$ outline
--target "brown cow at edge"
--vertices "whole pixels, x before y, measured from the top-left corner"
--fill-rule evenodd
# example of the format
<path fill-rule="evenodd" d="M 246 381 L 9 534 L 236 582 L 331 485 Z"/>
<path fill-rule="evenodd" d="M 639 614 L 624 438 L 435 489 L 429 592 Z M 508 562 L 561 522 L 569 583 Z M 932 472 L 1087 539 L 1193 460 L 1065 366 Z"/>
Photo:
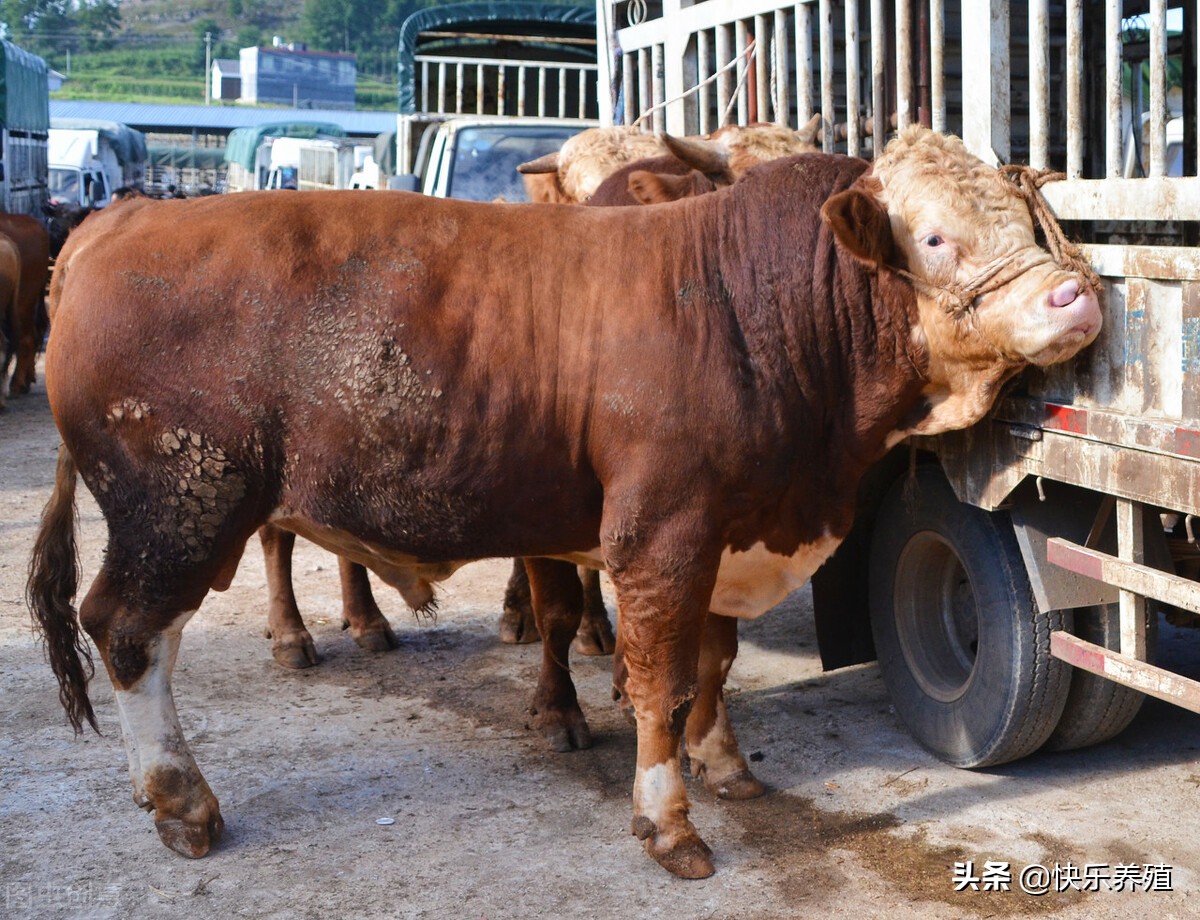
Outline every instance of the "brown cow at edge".
<path fill-rule="evenodd" d="M 16 337 L 20 328 L 18 316 L 22 306 L 20 292 L 22 273 L 22 257 L 17 243 L 6 234 L 0 233 L 0 353 L 7 354 L 10 349 L 16 350 L 18 342 L 9 340 Z M 4 382 L 2 378 L 7 375 L 6 366 L 0 374 L 0 409 L 4 409 L 6 404 Z"/>
<path fill-rule="evenodd" d="M 1025 366 L 1065 360 L 1097 336 L 1102 317 L 1087 266 L 1061 267 L 1037 245 L 1026 199 L 954 140 L 909 128 L 875 164 L 823 154 L 773 161 L 714 194 L 651 208 L 595 209 L 440 201 L 402 193 L 251 194 L 174 202 L 133 202 L 93 218 L 68 242 L 51 287 L 58 306 L 47 357 L 47 389 L 64 444 L 31 567 L 29 594 L 72 725 L 96 721 L 87 694 L 87 631 L 109 672 L 126 735 L 135 802 L 152 811 L 163 843 L 187 856 L 205 855 L 224 827 L 217 801 L 190 755 L 169 686 L 182 629 L 209 589 L 228 588 L 246 542 L 267 519 L 365 565 L 392 584 L 445 577 L 464 560 L 504 555 L 603 563 L 615 585 L 638 740 L 632 830 L 655 860 L 681 877 L 711 875 L 711 853 L 690 821 L 679 757 L 682 736 L 712 774 L 743 761 L 720 701 L 732 631 L 719 616 L 757 616 L 809 577 L 851 527 L 856 485 L 869 464 L 905 435 L 958 429 L 982 418 L 1004 382 Z M 568 562 L 537 558 L 528 567 L 545 650 L 535 705 L 552 730 L 582 724 L 562 652 L 563 625 L 574 632 L 578 585 Z M 110 527 L 103 566 L 75 617 L 74 491 L 81 475 Z M 171 321 L 139 323 L 146 302 Z"/>
<path fill-rule="evenodd" d="M 11 341 L 8 346 L 16 360 L 10 384 L 10 394 L 17 395 L 27 393 L 35 381 L 37 352 L 40 341 L 45 332 L 44 292 L 49 269 L 49 239 L 46 229 L 36 218 L 20 214 L 0 213 L 0 231 L 12 239 L 20 253 L 21 265 L 21 276 L 10 326 Z M 5 353 L 5 374 L 11 356 Z"/>

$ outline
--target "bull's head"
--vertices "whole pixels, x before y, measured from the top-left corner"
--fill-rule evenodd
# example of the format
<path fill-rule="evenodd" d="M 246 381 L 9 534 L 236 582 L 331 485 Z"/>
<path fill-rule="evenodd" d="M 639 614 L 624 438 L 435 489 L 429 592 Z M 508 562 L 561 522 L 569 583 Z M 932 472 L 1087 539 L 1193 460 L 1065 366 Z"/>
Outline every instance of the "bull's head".
<path fill-rule="evenodd" d="M 988 410 L 1001 383 L 1027 364 L 1046 365 L 1068 359 L 1096 338 L 1101 324 L 1099 280 L 1081 260 L 1060 252 L 1058 261 L 1037 244 L 1031 207 L 1038 195 L 968 153 L 960 139 L 913 126 L 890 143 L 868 173 L 849 189 L 830 198 L 821 212 L 841 244 L 862 261 L 905 277 L 916 289 L 919 320 L 913 331 L 914 347 L 927 355 L 927 397 L 933 411 L 912 431 L 930 434 L 973 423 Z M 1057 236 L 1057 226 L 1042 226 L 1049 236 Z"/>

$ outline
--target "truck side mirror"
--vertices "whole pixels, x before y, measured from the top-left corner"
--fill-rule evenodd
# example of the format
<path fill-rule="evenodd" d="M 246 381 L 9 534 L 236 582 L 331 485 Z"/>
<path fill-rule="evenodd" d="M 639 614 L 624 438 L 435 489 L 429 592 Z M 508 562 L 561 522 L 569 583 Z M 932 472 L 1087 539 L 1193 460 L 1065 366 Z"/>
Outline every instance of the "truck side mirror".
<path fill-rule="evenodd" d="M 415 192 L 419 190 L 419 177 L 414 174 L 402 174 L 387 178 L 387 189 L 392 190 Z"/>

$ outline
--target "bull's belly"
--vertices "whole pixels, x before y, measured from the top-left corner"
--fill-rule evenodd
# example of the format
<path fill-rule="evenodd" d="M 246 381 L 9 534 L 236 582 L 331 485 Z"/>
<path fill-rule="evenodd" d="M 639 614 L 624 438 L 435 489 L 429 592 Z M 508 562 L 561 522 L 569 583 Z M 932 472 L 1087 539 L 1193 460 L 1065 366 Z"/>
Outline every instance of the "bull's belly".
<path fill-rule="evenodd" d="M 842 538 L 827 533 L 817 541 L 802 545 L 790 556 L 771 552 L 760 542 L 745 551 L 725 550 L 721 558 L 710 606 L 711 611 L 727 617 L 751 619 L 757 618 L 780 603 L 792 592 L 803 586 L 842 542 Z M 558 557 L 574 563 L 602 569 L 604 565 L 599 547 L 586 553 L 576 553 Z"/>
<path fill-rule="evenodd" d="M 748 619 L 757 618 L 781 602 L 791 593 L 804 585 L 841 542 L 842 538 L 827 533 L 816 542 L 801 545 L 792 555 L 773 553 L 760 542 L 745 551 L 725 550 L 722 555 L 710 604 L 711 611 L 724 616 Z M 436 563 L 423 562 L 417 557 L 365 541 L 348 532 L 321 526 L 305 518 L 283 514 L 272 518 L 271 523 L 292 531 L 334 553 L 366 566 L 388 584 L 401 591 L 413 606 L 419 606 L 410 595 L 419 596 L 425 589 L 421 586 L 446 579 L 471 560 Z M 554 558 L 598 569 L 604 568 L 601 550 L 597 547 L 589 551 L 559 555 Z"/>

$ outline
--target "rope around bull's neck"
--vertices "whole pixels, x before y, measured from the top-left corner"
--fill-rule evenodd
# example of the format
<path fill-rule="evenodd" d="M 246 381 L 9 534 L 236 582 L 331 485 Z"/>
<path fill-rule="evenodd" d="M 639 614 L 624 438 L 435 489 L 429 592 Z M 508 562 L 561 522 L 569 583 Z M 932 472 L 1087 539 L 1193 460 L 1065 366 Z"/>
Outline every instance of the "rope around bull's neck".
<path fill-rule="evenodd" d="M 1020 254 L 1002 256 L 985 265 L 969 280 L 962 284 L 938 285 L 899 268 L 894 270 L 924 293 L 942 301 L 950 313 L 960 315 L 970 312 L 977 298 L 1007 285 L 1034 266 L 1052 259 L 1059 266 L 1082 276 L 1098 298 L 1103 295 L 1099 277 L 1082 255 L 1077 245 L 1067 239 L 1040 190 L 1046 182 L 1064 178 L 1064 174 L 1022 165 L 1006 165 L 1000 167 L 1001 174 L 1012 182 L 1024 199 L 1031 214 L 1046 239 L 1049 256 L 1034 250 L 1023 250 Z"/>

